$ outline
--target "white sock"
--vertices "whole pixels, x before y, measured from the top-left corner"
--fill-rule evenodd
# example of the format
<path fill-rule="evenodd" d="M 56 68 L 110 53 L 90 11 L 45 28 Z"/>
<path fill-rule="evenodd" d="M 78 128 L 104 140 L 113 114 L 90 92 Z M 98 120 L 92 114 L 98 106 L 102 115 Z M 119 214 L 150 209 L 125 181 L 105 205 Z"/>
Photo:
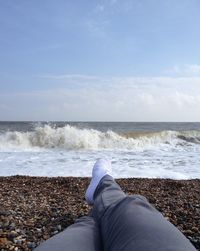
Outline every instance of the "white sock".
<path fill-rule="evenodd" d="M 94 202 L 94 197 L 93 199 L 94 193 L 101 179 L 106 175 L 111 175 L 112 177 L 112 170 L 111 163 L 109 160 L 103 159 L 98 159 L 94 165 L 92 172 L 92 178 L 90 183 L 86 191 L 85 197 L 88 204 L 93 204 Z"/>

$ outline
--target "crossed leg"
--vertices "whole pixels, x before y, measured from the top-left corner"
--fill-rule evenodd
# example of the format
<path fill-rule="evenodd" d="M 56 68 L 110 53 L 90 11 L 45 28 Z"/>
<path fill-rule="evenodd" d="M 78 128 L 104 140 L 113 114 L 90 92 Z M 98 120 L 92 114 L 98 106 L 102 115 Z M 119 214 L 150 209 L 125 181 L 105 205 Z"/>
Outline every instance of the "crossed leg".
<path fill-rule="evenodd" d="M 109 251 L 129 251 L 133 250 L 140 251 L 195 251 L 195 249 L 189 241 L 177 228 L 164 218 L 162 214 L 155 209 L 147 200 L 145 197 L 138 195 L 130 196 L 126 196 L 119 186 L 110 175 L 110 165 L 108 161 L 102 160 L 98 160 L 93 169 L 93 176 L 89 187 L 86 193 L 86 199 L 88 203 L 93 204 L 92 217 L 87 216 L 79 219 L 64 231 L 48 240 L 35 249 L 37 251 L 62 251 L 66 250 L 73 251 L 98 251 L 102 250 Z"/>
<path fill-rule="evenodd" d="M 140 251 L 153 251 L 157 250 L 162 251 L 194 251 L 196 250 L 185 236 L 172 224 L 163 217 L 163 215 L 159 212 L 149 203 L 145 197 L 138 195 L 130 196 L 126 196 L 118 185 L 111 176 L 107 175 L 103 177 L 95 191 L 94 196 L 93 216 L 99 224 L 101 232 L 103 246 L 103 250 L 108 251 L 129 251 L 133 250 Z"/>
<path fill-rule="evenodd" d="M 35 250 L 36 251 L 67 251 L 65 250 L 74 251 L 101 251 L 101 244 L 99 232 L 99 229 L 96 222 L 94 221 L 93 217 L 86 216 L 79 218 L 77 221 L 62 232 L 52 237 L 46 241 L 40 244 Z"/>

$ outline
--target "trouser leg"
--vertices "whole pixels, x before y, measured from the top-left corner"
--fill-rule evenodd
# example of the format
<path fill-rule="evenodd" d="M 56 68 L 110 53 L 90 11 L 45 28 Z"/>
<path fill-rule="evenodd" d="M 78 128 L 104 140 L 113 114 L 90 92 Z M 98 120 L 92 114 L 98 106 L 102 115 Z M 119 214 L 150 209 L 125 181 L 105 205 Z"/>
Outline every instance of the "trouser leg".
<path fill-rule="evenodd" d="M 75 223 L 67 228 L 62 232 L 54 236 L 48 240 L 39 245 L 35 250 L 36 251 L 91 251 L 101 251 L 101 243 L 99 231 L 97 224 L 92 217 L 86 216 L 79 218 Z"/>
<path fill-rule="evenodd" d="M 120 187 L 111 176 L 107 175 L 103 177 L 103 178 L 100 182 L 94 194 L 94 199 L 95 197 L 92 213 L 92 215 L 96 220 L 98 223 L 99 221 L 109 206 L 113 206 L 122 199 L 126 197 L 125 193 L 122 191 Z"/>
<path fill-rule="evenodd" d="M 129 251 L 133 250 L 140 251 L 153 251 L 157 250 L 162 251 L 193 251 L 195 249 L 186 237 L 173 225 L 168 221 L 142 196 L 137 195 L 133 196 L 125 196 L 118 185 L 113 181 L 112 177 L 105 176 L 101 181 L 95 192 L 95 198 L 93 214 L 94 216 L 99 222 L 101 230 L 102 240 L 104 250 L 115 251 Z"/>

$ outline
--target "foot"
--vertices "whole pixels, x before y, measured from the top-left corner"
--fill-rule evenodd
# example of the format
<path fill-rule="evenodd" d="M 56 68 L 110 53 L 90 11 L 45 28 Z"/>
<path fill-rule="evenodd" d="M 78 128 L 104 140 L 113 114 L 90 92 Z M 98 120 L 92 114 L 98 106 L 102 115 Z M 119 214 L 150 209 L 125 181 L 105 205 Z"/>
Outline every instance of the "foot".
<path fill-rule="evenodd" d="M 92 178 L 90 183 L 87 189 L 85 196 L 87 203 L 91 205 L 94 203 L 94 194 L 97 187 L 101 179 L 106 175 L 111 175 L 112 177 L 112 170 L 111 163 L 109 160 L 103 159 L 98 159 L 94 165 L 92 172 Z"/>

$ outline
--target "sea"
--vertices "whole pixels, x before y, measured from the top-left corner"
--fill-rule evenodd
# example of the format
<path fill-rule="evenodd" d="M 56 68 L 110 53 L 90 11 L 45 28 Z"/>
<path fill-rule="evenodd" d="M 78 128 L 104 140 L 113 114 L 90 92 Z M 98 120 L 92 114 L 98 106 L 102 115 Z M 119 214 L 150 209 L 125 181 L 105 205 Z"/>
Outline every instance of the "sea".
<path fill-rule="evenodd" d="M 111 160 L 113 168 L 113 177 L 118 178 L 136 177 L 149 178 L 191 179 L 200 178 L 200 123 L 172 123 L 112 122 L 0 122 L 0 176 L 22 175 L 37 176 L 46 176 L 50 177 L 65 176 L 86 177 L 91 176 L 92 168 L 95 161 L 99 158 L 106 158 Z"/>

